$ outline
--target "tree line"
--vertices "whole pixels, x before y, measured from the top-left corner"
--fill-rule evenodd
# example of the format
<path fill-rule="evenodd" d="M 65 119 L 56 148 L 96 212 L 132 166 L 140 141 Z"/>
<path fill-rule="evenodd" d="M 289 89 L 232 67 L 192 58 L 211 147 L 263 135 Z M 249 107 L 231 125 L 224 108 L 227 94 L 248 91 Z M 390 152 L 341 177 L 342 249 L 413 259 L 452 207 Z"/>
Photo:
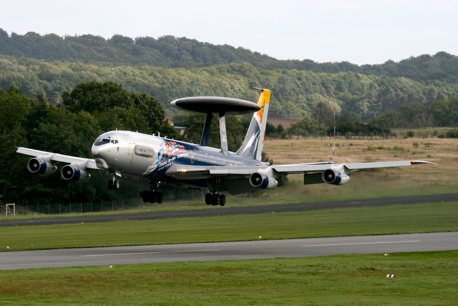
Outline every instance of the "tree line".
<path fill-rule="evenodd" d="M 271 70 L 258 68 L 250 64 L 231 64 L 200 68 L 165 68 L 150 66 L 119 66 L 108 64 L 57 62 L 50 62 L 32 59 L 19 59 L 0 55 L 0 88 L 5 90 L 12 86 L 17 87 L 28 96 L 42 96 L 53 103 L 58 104 L 62 102 L 62 92 L 69 91 L 80 83 L 93 81 L 104 82 L 111 81 L 122 85 L 131 92 L 142 92 L 158 98 L 167 115 L 171 117 L 177 114 L 168 102 L 181 97 L 199 95 L 229 96 L 253 101 L 257 100 L 257 93 L 249 88 L 262 86 L 272 89 L 273 94 L 270 106 L 270 115 L 274 117 L 301 119 L 306 115 L 319 114 L 321 121 L 332 119 L 322 117 L 327 114 L 314 111 L 318 108 L 333 108 L 338 113 L 351 112 L 361 121 L 366 123 L 375 117 L 394 111 L 405 105 L 416 104 L 429 108 L 435 101 L 458 95 L 458 84 L 435 81 L 424 83 L 401 77 L 384 77 L 350 72 L 332 73 L 322 73 L 300 70 L 289 70 L 285 69 Z M 408 119 L 404 125 L 412 125 Z"/>
<path fill-rule="evenodd" d="M 257 68 L 270 69 L 293 69 L 329 73 L 351 72 L 371 75 L 395 77 L 406 77 L 420 82 L 435 81 L 443 81 L 451 83 L 458 83 L 458 57 L 444 52 L 439 52 L 433 56 L 423 55 L 406 59 L 397 63 L 391 60 L 379 65 L 365 65 L 359 66 L 348 62 L 328 63 L 318 63 L 311 60 L 278 60 L 272 57 L 242 48 L 237 48 L 227 45 L 216 45 L 200 42 L 196 40 L 171 36 L 164 36 L 157 39 L 150 37 L 138 37 L 134 39 L 120 35 L 115 35 L 108 39 L 94 35 L 68 36 L 62 37 L 55 34 L 41 35 L 31 32 L 21 35 L 14 33 L 10 35 L 0 28 L 0 53 L 6 55 L 55 61 L 88 62 L 102 62 L 127 65 L 149 65 L 173 68 L 209 67 L 216 65 L 236 63 L 249 63 Z"/>

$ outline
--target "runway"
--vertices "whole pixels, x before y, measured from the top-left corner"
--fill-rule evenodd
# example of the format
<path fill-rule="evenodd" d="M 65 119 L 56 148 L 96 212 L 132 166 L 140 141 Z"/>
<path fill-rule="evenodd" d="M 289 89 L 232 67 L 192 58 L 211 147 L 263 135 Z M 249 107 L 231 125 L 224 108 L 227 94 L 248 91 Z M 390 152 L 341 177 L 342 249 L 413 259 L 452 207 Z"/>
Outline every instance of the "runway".
<path fill-rule="evenodd" d="M 458 232 L 368 236 L 317 238 L 281 240 L 265 240 L 219 243 L 207 243 L 118 247 L 70 249 L 34 251 L 8 252 L 0 253 L 0 270 L 6 270 L 32 268 L 107 265 L 191 261 L 237 260 L 269 258 L 319 256 L 342 254 L 380 254 L 396 252 L 436 251 L 449 250 L 458 250 Z"/>

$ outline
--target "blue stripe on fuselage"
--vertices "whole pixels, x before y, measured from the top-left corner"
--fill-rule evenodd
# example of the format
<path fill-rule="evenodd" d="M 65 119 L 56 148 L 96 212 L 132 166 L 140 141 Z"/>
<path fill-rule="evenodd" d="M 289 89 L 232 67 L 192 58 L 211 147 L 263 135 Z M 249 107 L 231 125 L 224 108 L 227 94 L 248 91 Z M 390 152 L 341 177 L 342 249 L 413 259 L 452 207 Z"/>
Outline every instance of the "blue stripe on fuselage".
<path fill-rule="evenodd" d="M 260 162 L 253 159 L 230 152 L 223 153 L 221 150 L 209 147 L 205 147 L 175 140 L 164 139 L 165 142 L 158 153 L 158 157 L 149 168 L 144 175 L 151 180 L 162 181 L 168 181 L 170 180 L 165 174 L 170 167 L 175 164 L 195 166 L 233 166 L 256 165 L 260 165 Z"/>

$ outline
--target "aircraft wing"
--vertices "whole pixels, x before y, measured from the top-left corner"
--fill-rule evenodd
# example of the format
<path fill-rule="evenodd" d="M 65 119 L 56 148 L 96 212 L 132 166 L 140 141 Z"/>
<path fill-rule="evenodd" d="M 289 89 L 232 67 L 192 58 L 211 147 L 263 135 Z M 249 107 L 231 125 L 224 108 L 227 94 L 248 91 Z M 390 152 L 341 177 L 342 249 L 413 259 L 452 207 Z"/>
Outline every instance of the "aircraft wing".
<path fill-rule="evenodd" d="M 314 173 L 323 172 L 328 169 L 333 168 L 345 169 L 349 172 L 360 170 L 382 168 L 403 167 L 421 164 L 431 164 L 430 162 L 417 160 L 411 161 L 396 161 L 380 162 L 358 163 L 349 163 L 335 164 L 331 162 L 324 162 L 310 163 L 256 166 L 203 166 L 181 165 L 174 165 L 167 171 L 166 175 L 174 178 L 186 180 L 203 179 L 215 176 L 247 176 L 260 171 L 264 171 L 270 168 L 276 173 L 280 175 L 306 173 Z"/>
<path fill-rule="evenodd" d="M 333 165 L 331 162 L 318 162 L 314 163 L 310 163 L 272 166 L 267 165 L 259 166 L 204 166 L 182 165 L 177 164 L 168 169 L 165 175 L 180 179 L 204 179 L 213 176 L 247 176 L 257 172 L 265 170 L 269 168 L 276 170 L 278 166 L 279 173 L 299 173 L 309 171 L 323 171 Z"/>
<path fill-rule="evenodd" d="M 240 176 L 249 175 L 256 172 L 264 167 L 254 166 L 203 166 L 181 165 L 173 165 L 166 173 L 167 176 L 185 180 L 203 179 L 208 178 L 214 176 L 229 176 L 233 175 Z"/>
<path fill-rule="evenodd" d="M 284 174 L 293 173 L 318 172 L 324 171 L 330 168 L 343 168 L 349 172 L 359 170 L 383 168 L 403 167 L 415 165 L 420 164 L 431 164 L 430 162 L 418 160 L 413 160 L 411 161 L 396 161 L 380 162 L 358 163 L 348 163 L 336 164 L 330 163 L 308 164 L 295 164 L 273 165 L 270 167 L 278 173 Z"/>
<path fill-rule="evenodd" d="M 48 161 L 68 163 L 69 164 L 76 164 L 80 166 L 83 166 L 88 169 L 98 170 L 103 169 L 107 169 L 106 162 L 98 162 L 94 159 L 91 159 L 66 155 L 59 154 L 50 152 L 37 150 L 23 147 L 18 147 L 16 152 L 21 154 L 30 156 L 44 159 Z"/>

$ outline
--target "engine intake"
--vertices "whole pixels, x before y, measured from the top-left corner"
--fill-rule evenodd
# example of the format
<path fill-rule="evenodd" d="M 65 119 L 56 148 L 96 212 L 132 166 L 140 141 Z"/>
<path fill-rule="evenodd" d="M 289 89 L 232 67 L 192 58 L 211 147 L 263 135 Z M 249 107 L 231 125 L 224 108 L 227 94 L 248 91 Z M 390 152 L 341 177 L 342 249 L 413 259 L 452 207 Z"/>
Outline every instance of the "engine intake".
<path fill-rule="evenodd" d="M 62 167 L 61 172 L 61 178 L 68 181 L 72 180 L 74 181 L 85 180 L 90 178 L 90 174 L 84 169 L 80 169 L 78 166 L 70 164 L 71 165 L 66 165 Z"/>
<path fill-rule="evenodd" d="M 274 177 L 263 174 L 257 172 L 252 174 L 251 173 L 249 180 L 250 185 L 256 188 L 264 188 L 262 189 L 269 188 L 274 188 L 278 186 L 278 182 Z"/>
<path fill-rule="evenodd" d="M 328 169 L 323 172 L 323 174 L 322 178 L 325 183 L 336 185 L 342 185 L 347 183 L 350 181 L 350 177 L 343 170 L 333 169 Z"/>
<path fill-rule="evenodd" d="M 56 166 L 49 162 L 43 159 L 34 157 L 28 160 L 27 164 L 27 168 L 29 172 L 34 173 L 44 174 L 48 173 L 52 173 L 56 171 Z"/>

